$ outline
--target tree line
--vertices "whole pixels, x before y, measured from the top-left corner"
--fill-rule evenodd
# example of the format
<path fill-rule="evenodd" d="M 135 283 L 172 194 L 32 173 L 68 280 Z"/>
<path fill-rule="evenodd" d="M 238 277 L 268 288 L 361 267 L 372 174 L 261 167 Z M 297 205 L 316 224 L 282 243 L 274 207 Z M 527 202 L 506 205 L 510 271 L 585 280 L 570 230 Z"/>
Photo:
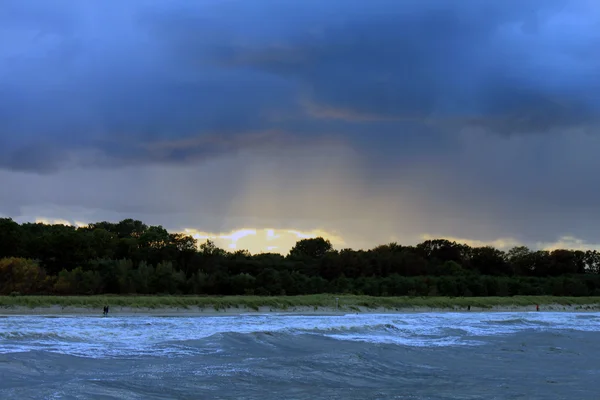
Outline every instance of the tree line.
<path fill-rule="evenodd" d="M 323 293 L 362 294 L 377 296 L 499 296 L 525 295 L 588 296 L 600 295 L 600 253 L 593 250 L 531 250 L 523 246 L 515 247 L 506 252 L 489 246 L 474 247 L 442 239 L 425 241 L 413 247 L 392 243 L 365 250 L 334 250 L 328 240 L 321 237 L 299 240 L 287 255 L 271 253 L 251 254 L 246 250 L 227 252 L 209 240 L 199 245 L 193 237 L 179 233 L 170 233 L 161 226 L 149 226 L 140 221 L 128 219 L 116 223 L 100 222 L 81 227 L 35 223 L 19 223 L 4 217 L 0 222 L 0 295 L 56 294 L 67 295 L 120 294 L 266 295 L 294 295 Z"/>

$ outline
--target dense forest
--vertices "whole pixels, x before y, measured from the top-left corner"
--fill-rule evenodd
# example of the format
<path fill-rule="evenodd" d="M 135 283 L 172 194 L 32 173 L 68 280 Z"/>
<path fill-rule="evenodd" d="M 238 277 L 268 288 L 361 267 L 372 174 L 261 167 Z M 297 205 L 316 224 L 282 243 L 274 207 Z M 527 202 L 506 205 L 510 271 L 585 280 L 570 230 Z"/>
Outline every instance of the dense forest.
<path fill-rule="evenodd" d="M 600 295 L 600 253 L 593 251 L 557 250 L 547 251 L 516 247 L 506 252 L 490 247 L 473 247 L 445 240 L 428 240 L 415 246 L 405 246 L 394 243 L 379 246 L 369 250 L 333 249 L 330 242 L 323 238 L 304 239 L 297 242 L 287 256 L 269 253 L 251 254 L 247 251 L 226 252 L 208 241 L 199 245 L 193 237 L 178 233 L 170 233 L 160 226 L 150 226 L 130 218 L 117 223 L 101 222 L 82 227 L 33 223 L 19 224 L 7 218 L 0 220 L 0 295 L 52 294 L 71 295 L 112 293 L 121 294 L 272 295 L 292 295 L 326 293 L 346 293 L 379 296 L 477 296 L 556 295 L 583 296 Z"/>

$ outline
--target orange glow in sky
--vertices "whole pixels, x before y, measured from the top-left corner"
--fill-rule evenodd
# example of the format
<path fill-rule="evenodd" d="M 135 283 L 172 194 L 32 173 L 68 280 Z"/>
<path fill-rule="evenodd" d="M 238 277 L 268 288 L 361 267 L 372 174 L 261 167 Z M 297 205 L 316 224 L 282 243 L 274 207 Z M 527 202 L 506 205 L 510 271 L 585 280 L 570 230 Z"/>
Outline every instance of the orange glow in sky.
<path fill-rule="evenodd" d="M 249 250 L 252 254 L 268 252 L 287 254 L 297 241 L 308 238 L 312 238 L 320 236 L 330 240 L 334 247 L 343 247 L 345 244 L 344 240 L 339 236 L 318 230 L 304 232 L 296 230 L 290 230 L 269 228 L 265 229 L 254 229 L 244 228 L 226 233 L 211 233 L 203 232 L 193 229 L 185 229 L 184 233 L 192 236 L 198 240 L 199 244 L 207 240 L 211 240 L 219 247 L 230 251 L 241 250 Z"/>

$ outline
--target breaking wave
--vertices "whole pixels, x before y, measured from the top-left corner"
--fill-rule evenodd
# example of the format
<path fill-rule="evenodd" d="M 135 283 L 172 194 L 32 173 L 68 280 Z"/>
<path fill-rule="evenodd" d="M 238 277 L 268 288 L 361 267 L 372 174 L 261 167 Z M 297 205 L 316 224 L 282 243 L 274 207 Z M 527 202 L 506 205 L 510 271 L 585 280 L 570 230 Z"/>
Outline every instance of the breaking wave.
<path fill-rule="evenodd" d="M 110 358 L 126 356 L 179 357 L 233 351 L 244 351 L 256 347 L 265 352 L 276 349 L 296 346 L 299 342 L 308 347 L 318 340 L 320 346 L 323 341 L 365 342 L 375 344 L 415 347 L 464 346 L 482 345 L 487 338 L 530 330 L 539 331 L 600 331 L 599 314 L 549 313 L 444 313 L 416 314 L 356 314 L 337 316 L 291 316 L 279 315 L 208 317 L 183 317 L 161 318 L 142 316 L 100 319 L 88 317 L 60 317 L 56 318 L 26 317 L 4 318 L 0 320 L 0 353 L 43 351 L 95 358 Z"/>

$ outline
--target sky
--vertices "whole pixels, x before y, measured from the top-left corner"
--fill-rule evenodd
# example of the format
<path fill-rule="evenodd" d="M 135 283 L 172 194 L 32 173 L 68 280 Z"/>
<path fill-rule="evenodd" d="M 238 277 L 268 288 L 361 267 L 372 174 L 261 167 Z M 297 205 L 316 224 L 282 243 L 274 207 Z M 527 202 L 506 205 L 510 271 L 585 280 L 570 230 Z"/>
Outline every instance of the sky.
<path fill-rule="evenodd" d="M 130 218 L 211 239 L 224 248 L 285 253 L 297 239 L 318 236 L 329 237 L 336 248 L 368 248 L 391 242 L 414 244 L 428 238 L 443 238 L 506 248 L 519 244 L 535 247 L 596 248 L 600 243 L 600 31 L 600 3 L 595 0 L 246 0 L 138 0 L 98 2 L 69 0 L 3 0 L 0 9 L 0 214 L 21 221 L 67 222 L 73 224 Z"/>

